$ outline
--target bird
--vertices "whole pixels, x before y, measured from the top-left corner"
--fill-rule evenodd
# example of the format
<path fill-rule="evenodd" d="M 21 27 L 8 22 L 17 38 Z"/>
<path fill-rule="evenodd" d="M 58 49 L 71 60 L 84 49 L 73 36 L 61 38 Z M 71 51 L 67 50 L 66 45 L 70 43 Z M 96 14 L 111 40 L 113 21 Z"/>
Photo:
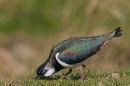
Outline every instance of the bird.
<path fill-rule="evenodd" d="M 63 69 L 69 69 L 69 71 L 60 78 L 62 79 L 66 77 L 66 76 L 72 72 L 72 69 L 77 67 L 82 66 L 82 71 L 81 80 L 84 80 L 85 75 L 85 71 L 86 67 L 84 63 L 90 57 L 95 54 L 103 48 L 108 42 L 114 38 L 119 37 L 123 34 L 122 33 L 121 27 L 117 27 L 116 29 L 108 33 L 107 33 L 100 35 L 88 37 L 75 37 L 64 40 L 58 43 L 57 45 L 53 46 L 50 52 L 49 57 L 45 62 L 46 63 L 41 64 L 36 70 L 36 80 L 40 80 L 49 77 Z"/>

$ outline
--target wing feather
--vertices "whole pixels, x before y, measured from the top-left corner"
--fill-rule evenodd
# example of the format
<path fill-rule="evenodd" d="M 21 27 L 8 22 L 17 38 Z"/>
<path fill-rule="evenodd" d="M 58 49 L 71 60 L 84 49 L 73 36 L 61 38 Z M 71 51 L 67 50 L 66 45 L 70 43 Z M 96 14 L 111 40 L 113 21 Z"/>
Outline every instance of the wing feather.
<path fill-rule="evenodd" d="M 69 40 L 66 44 L 64 43 L 61 47 L 60 45 L 59 51 L 56 52 L 59 52 L 58 59 L 63 62 L 67 64 L 71 64 L 70 65 L 79 63 L 85 60 L 89 57 L 97 52 L 100 48 L 102 44 L 103 44 L 101 40 L 99 42 L 99 37 L 97 41 L 97 38 L 92 38 L 93 37 L 89 38 L 81 38 L 77 40 L 74 41 L 74 43 L 72 39 L 69 43 Z"/>

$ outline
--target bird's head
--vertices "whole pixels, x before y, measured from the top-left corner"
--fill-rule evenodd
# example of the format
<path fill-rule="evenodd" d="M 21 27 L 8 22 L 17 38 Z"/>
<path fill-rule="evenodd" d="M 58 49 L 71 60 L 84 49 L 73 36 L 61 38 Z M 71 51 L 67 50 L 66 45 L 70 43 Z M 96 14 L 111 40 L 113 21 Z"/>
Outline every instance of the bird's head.
<path fill-rule="evenodd" d="M 43 79 L 50 76 L 55 73 L 55 68 L 51 66 L 49 62 L 45 62 L 45 63 L 41 65 L 38 67 L 36 72 L 37 72 L 36 80 L 37 79 Z"/>

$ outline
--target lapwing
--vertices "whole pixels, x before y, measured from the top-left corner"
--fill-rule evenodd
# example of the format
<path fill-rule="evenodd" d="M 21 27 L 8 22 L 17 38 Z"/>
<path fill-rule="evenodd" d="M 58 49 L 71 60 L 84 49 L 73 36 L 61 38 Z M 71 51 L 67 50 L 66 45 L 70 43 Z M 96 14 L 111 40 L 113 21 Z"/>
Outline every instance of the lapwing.
<path fill-rule="evenodd" d="M 84 64 L 87 59 L 91 56 L 95 54 L 105 46 L 108 42 L 114 38 L 119 37 L 122 35 L 122 30 L 120 28 L 122 27 L 119 27 L 114 30 L 114 31 L 101 35 L 89 37 L 76 37 L 67 39 L 60 42 L 51 49 L 49 57 L 45 62 L 38 67 L 36 71 L 37 73 L 36 79 L 43 79 L 52 75 L 63 69 L 68 68 L 69 70 L 66 74 L 61 77 L 61 78 L 65 78 L 68 74 L 72 72 L 72 68 L 73 68 L 77 67 L 82 66 L 83 70 L 82 71 L 82 75 L 81 79 L 83 80 L 85 75 L 85 66 Z"/>

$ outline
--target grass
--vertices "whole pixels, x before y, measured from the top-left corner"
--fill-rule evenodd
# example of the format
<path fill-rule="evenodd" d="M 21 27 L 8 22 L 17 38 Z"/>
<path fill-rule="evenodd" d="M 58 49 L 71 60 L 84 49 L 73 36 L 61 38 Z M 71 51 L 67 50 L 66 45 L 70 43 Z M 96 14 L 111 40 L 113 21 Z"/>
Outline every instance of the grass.
<path fill-rule="evenodd" d="M 79 73 L 74 72 L 69 75 L 64 79 L 60 79 L 59 81 L 59 76 L 60 78 L 61 74 L 58 74 L 58 73 L 52 76 L 45 80 L 35 80 L 35 75 L 36 77 L 35 73 L 31 73 L 28 75 L 17 77 L 11 78 L 13 79 L 4 80 L 0 82 L 0 86 L 129 86 L 130 84 L 130 68 L 126 68 L 126 69 L 115 71 L 116 73 L 120 75 L 121 78 L 117 79 L 111 78 L 107 79 L 106 77 L 110 75 L 111 74 L 113 73 L 111 72 L 104 72 L 102 71 L 98 72 L 94 71 L 90 72 L 91 71 L 86 71 L 85 80 L 83 82 L 79 80 L 81 76 L 80 75 Z"/>

